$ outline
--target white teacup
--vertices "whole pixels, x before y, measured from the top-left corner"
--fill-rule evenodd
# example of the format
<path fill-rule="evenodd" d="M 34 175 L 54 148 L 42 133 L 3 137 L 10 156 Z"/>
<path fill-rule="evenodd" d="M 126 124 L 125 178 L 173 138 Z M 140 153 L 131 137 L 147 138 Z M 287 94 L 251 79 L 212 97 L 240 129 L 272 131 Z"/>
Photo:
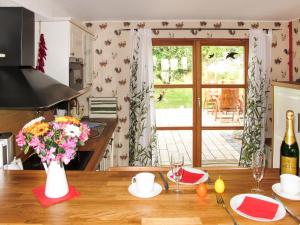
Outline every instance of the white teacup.
<path fill-rule="evenodd" d="M 56 112 L 57 116 L 65 116 L 67 113 L 67 111 L 63 109 L 56 109 Z"/>
<path fill-rule="evenodd" d="M 132 178 L 132 184 L 135 184 L 135 187 L 138 192 L 143 193 L 148 193 L 153 191 L 155 175 L 151 173 L 147 172 L 138 173 L 138 174 Z"/>
<path fill-rule="evenodd" d="M 280 177 L 280 181 L 281 191 L 287 194 L 294 195 L 300 192 L 300 177 L 296 176 L 297 175 L 287 174 L 282 174 Z"/>

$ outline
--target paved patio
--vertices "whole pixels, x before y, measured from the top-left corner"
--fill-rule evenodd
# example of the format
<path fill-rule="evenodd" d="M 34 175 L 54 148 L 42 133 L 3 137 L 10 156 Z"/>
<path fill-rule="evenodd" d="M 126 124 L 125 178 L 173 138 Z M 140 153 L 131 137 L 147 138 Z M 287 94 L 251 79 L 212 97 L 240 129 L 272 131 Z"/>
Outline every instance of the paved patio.
<path fill-rule="evenodd" d="M 222 165 L 237 165 L 240 157 L 241 141 L 241 137 L 242 131 L 226 130 L 205 130 L 202 134 L 202 164 L 207 166 Z M 185 165 L 191 165 L 193 156 L 192 141 L 192 131 L 186 130 L 174 130 L 172 131 L 157 131 L 158 139 L 158 146 L 161 166 L 166 166 L 170 165 L 170 157 L 173 152 L 182 152 L 185 157 Z M 163 109 L 157 111 L 156 115 L 157 119 L 157 126 L 163 126 L 178 124 L 183 125 L 190 125 L 192 114 L 191 109 Z M 205 110 L 203 112 L 203 120 L 207 126 L 217 126 L 215 125 L 224 126 L 236 126 L 241 124 L 242 118 L 233 121 L 231 116 L 229 120 L 226 114 L 222 119 L 214 120 L 213 116 Z"/>

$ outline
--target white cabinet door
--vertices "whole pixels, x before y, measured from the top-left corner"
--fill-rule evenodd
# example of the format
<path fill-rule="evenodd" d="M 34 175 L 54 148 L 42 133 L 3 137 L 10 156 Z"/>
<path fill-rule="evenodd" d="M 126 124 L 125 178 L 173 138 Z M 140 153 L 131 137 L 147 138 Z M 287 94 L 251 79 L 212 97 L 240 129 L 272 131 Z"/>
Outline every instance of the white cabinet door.
<path fill-rule="evenodd" d="M 83 42 L 84 35 L 84 31 L 82 30 L 78 27 L 72 24 L 69 25 L 71 26 L 70 33 L 70 57 L 80 58 L 84 58 L 83 49 L 84 49 L 83 45 L 84 41 Z"/>
<path fill-rule="evenodd" d="M 93 38 L 90 34 L 86 33 L 84 35 L 84 86 L 86 87 L 92 83 L 93 67 L 93 57 L 92 46 Z"/>
<path fill-rule="evenodd" d="M 51 21 L 49 22 L 36 22 L 35 35 L 36 48 L 35 50 L 36 58 L 37 58 L 39 39 L 39 26 L 41 29 L 41 33 L 43 33 L 45 39 L 47 50 L 47 54 L 45 62 L 45 73 L 49 76 L 64 84 L 68 86 L 69 84 L 69 65 L 70 43 L 70 21 Z"/>

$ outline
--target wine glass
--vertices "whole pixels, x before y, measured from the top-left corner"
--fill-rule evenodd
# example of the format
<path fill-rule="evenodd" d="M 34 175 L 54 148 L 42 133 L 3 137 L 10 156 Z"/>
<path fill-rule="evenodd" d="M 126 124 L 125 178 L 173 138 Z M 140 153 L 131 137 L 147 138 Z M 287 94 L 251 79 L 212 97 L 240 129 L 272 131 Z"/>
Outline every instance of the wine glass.
<path fill-rule="evenodd" d="M 176 185 L 176 190 L 173 190 L 177 193 L 179 193 L 183 191 L 179 190 L 179 182 L 181 179 L 183 174 L 183 170 L 182 168 L 184 164 L 184 157 L 182 153 L 176 152 L 171 154 L 171 168 L 173 176 L 174 181 L 175 179 Z"/>
<path fill-rule="evenodd" d="M 256 187 L 251 189 L 252 192 L 256 193 L 260 193 L 264 192 L 259 186 L 260 182 L 262 179 L 264 175 L 265 161 L 265 155 L 263 152 L 259 151 L 252 154 L 252 164 L 253 176 L 257 184 Z"/>

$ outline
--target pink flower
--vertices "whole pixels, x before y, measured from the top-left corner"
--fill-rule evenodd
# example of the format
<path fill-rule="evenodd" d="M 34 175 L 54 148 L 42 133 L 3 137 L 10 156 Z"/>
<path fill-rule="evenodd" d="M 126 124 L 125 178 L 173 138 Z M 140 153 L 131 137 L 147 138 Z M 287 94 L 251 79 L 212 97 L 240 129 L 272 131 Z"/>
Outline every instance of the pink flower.
<path fill-rule="evenodd" d="M 67 149 L 65 153 L 62 158 L 63 162 L 67 165 L 74 157 L 76 152 L 74 149 Z"/>
<path fill-rule="evenodd" d="M 88 134 L 87 133 L 83 133 L 79 136 L 79 140 L 82 142 L 85 142 L 88 138 Z"/>
<path fill-rule="evenodd" d="M 18 146 L 21 147 L 22 147 L 26 144 L 25 137 L 22 131 L 21 129 L 17 135 L 16 141 Z"/>
<path fill-rule="evenodd" d="M 29 146 L 34 148 L 35 147 L 40 144 L 40 140 L 37 138 L 39 137 L 33 136 L 29 143 Z"/>
<path fill-rule="evenodd" d="M 66 152 L 71 149 L 72 150 L 74 150 L 76 147 L 77 143 L 76 139 L 72 139 L 70 138 L 68 139 L 59 146 L 62 147 Z"/>
<path fill-rule="evenodd" d="M 63 157 L 63 154 L 62 153 L 58 153 L 55 158 L 55 161 L 61 161 Z"/>
<path fill-rule="evenodd" d="M 55 155 L 52 153 L 55 153 L 56 149 L 57 148 L 52 147 L 48 150 L 47 148 L 46 151 L 46 155 L 44 156 L 42 156 L 42 162 L 47 162 L 47 164 L 48 164 L 55 159 Z"/>
<path fill-rule="evenodd" d="M 81 129 L 82 127 L 82 132 L 80 136 L 79 135 L 79 140 L 83 142 L 85 142 L 87 140 L 90 133 L 90 129 L 87 124 L 82 124 Z"/>
<path fill-rule="evenodd" d="M 60 124 L 59 124 L 55 122 L 53 122 L 52 124 L 51 122 L 53 129 L 58 130 L 60 129 Z"/>
<path fill-rule="evenodd" d="M 39 138 L 38 138 L 34 136 L 29 143 L 29 146 L 33 148 L 34 148 L 34 149 L 37 154 L 41 153 L 39 152 L 45 148 L 45 144 L 40 141 Z"/>
<path fill-rule="evenodd" d="M 49 131 L 47 135 L 47 137 L 51 137 L 50 138 L 54 135 L 54 132 L 53 131 Z"/>
<path fill-rule="evenodd" d="M 62 159 L 65 165 L 67 165 L 71 160 L 71 158 L 66 156 L 65 155 Z"/>
<path fill-rule="evenodd" d="M 45 144 L 44 143 L 40 143 L 34 148 L 36 153 L 39 154 L 40 154 L 41 151 L 45 149 Z"/>

